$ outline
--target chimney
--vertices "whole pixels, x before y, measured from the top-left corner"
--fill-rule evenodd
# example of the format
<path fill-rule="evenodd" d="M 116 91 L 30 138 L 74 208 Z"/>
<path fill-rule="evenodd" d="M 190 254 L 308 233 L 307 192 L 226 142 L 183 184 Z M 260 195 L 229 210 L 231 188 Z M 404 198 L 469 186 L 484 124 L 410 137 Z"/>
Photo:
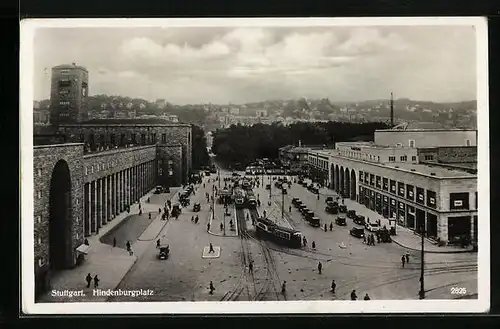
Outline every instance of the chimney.
<path fill-rule="evenodd" d="M 393 92 L 391 92 L 390 108 L 391 122 L 391 128 L 390 126 L 391 130 L 394 126 L 394 111 L 393 96 Z"/>

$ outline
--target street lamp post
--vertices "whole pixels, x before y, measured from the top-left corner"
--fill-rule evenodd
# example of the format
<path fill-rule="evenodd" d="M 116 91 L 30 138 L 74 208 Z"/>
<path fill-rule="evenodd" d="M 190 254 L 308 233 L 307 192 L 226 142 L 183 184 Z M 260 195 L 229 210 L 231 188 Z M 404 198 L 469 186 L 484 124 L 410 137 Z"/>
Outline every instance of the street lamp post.
<path fill-rule="evenodd" d="M 220 167 L 218 170 L 218 179 L 217 177 L 218 181 L 218 186 L 220 190 Z"/>
<path fill-rule="evenodd" d="M 425 228 L 425 224 L 422 224 L 421 235 L 421 267 L 420 280 L 420 284 L 419 299 L 425 299 L 424 280 L 424 238 Z"/>

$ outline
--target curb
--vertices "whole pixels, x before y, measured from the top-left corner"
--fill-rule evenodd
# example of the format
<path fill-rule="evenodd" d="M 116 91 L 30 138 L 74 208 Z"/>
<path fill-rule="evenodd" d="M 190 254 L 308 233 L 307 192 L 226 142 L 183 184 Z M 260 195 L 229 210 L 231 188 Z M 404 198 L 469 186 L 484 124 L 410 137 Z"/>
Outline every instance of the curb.
<path fill-rule="evenodd" d="M 444 254 L 451 254 L 456 253 L 454 254 L 461 253 L 471 253 L 475 251 L 471 250 L 466 250 L 448 251 L 432 251 L 424 250 L 425 253 Z M 406 246 L 397 241 L 392 238 L 391 238 L 394 243 L 406 249 L 412 250 L 415 251 L 421 251 L 421 249 L 417 249 Z"/>
<path fill-rule="evenodd" d="M 238 234 L 234 235 L 226 235 L 218 233 L 213 232 L 210 230 L 208 230 L 207 233 L 211 235 L 216 236 L 227 238 L 227 237 L 232 238 L 236 238 L 240 236 Z M 214 214 L 210 213 L 209 218 L 209 223 L 212 228 L 212 223 L 213 215 Z"/>

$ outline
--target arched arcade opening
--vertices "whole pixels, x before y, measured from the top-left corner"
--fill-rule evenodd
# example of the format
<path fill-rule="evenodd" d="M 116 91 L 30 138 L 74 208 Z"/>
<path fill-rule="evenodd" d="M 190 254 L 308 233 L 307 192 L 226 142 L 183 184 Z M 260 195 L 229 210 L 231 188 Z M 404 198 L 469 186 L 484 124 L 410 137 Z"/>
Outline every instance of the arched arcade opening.
<path fill-rule="evenodd" d="M 68 268 L 73 265 L 72 236 L 72 213 L 71 190 L 71 181 L 69 168 L 66 161 L 61 160 L 56 163 L 52 173 L 50 186 L 49 207 L 49 262 L 51 270 L 58 270 Z"/>
<path fill-rule="evenodd" d="M 345 186 L 344 193 L 343 197 L 348 198 L 350 197 L 350 172 L 349 168 L 346 168 L 345 171 Z"/>
<path fill-rule="evenodd" d="M 356 175 L 354 169 L 352 169 L 351 172 L 351 180 L 350 178 L 351 187 L 350 189 L 351 193 L 350 197 L 352 200 L 356 200 L 357 193 L 356 182 Z"/>

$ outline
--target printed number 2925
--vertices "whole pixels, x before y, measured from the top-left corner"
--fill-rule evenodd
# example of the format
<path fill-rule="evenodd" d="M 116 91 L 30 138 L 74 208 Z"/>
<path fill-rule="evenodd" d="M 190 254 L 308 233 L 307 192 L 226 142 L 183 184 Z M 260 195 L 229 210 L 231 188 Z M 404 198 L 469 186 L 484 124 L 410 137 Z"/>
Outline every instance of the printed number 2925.
<path fill-rule="evenodd" d="M 467 292 L 465 287 L 452 287 L 451 286 L 450 291 L 451 294 L 460 295 L 466 294 Z"/>

